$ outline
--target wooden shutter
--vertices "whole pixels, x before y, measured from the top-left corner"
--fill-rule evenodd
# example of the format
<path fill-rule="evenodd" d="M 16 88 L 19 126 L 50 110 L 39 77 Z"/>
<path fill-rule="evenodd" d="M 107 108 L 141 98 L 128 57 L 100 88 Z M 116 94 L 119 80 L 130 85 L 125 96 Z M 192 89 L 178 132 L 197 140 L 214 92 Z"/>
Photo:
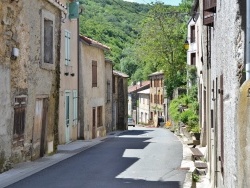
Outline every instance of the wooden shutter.
<path fill-rule="evenodd" d="M 97 87 L 97 61 L 92 61 L 92 87 Z"/>
<path fill-rule="evenodd" d="M 26 107 L 26 97 L 17 97 L 16 99 L 15 97 L 14 114 L 14 119 L 13 136 L 13 140 L 16 141 L 17 141 L 17 145 L 21 145 L 24 138 L 25 121 Z"/>
<path fill-rule="evenodd" d="M 73 90 L 73 124 L 76 125 L 77 125 L 78 117 L 78 104 L 77 106 L 78 102 L 78 95 L 77 97 L 78 93 L 77 90 Z"/>

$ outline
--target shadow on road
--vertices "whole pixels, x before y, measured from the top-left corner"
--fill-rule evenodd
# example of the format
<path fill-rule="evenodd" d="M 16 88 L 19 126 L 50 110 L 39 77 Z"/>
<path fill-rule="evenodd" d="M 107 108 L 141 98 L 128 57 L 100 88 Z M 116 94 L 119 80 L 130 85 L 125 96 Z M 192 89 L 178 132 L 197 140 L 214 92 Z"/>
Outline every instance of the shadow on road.
<path fill-rule="evenodd" d="M 140 159 L 136 157 L 123 157 L 125 150 L 130 149 L 136 149 L 141 150 L 145 148 L 149 143 L 145 141 L 151 138 L 135 138 L 118 137 L 107 139 L 102 143 L 78 154 L 68 159 L 56 164 L 37 173 L 10 186 L 10 188 L 27 188 L 31 187 L 42 188 L 46 187 L 47 188 L 164 188 L 180 188 L 180 183 L 176 181 L 165 182 L 159 181 L 148 181 L 142 180 L 137 177 L 130 179 L 126 179 L 116 178 L 119 174 L 123 172 Z M 131 130 L 120 135 L 138 135 L 147 133 L 149 130 Z"/>
<path fill-rule="evenodd" d="M 124 132 L 118 135 L 121 136 L 129 136 L 132 135 L 130 136 L 141 135 L 146 134 L 155 130 L 129 130 Z"/>

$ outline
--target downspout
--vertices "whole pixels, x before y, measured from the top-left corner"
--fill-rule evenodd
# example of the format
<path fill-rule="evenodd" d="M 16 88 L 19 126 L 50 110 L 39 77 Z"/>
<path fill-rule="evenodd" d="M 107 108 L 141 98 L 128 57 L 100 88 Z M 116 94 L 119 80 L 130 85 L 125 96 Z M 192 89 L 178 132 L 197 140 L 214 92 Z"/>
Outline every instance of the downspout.
<path fill-rule="evenodd" d="M 77 65 L 77 70 L 78 72 L 77 77 L 78 75 L 77 83 L 77 87 L 78 93 L 77 91 L 78 97 L 77 103 L 78 101 L 77 108 L 77 118 L 78 122 L 77 131 L 77 135 L 78 139 L 84 139 L 84 134 L 84 130 L 85 129 L 81 130 L 81 124 L 83 124 L 83 122 L 81 122 L 79 118 L 80 118 L 80 89 L 79 91 L 80 87 L 80 82 L 79 84 L 80 80 L 80 45 L 79 28 L 79 18 L 78 16 L 77 23 L 77 62 L 78 60 Z M 82 134 L 80 133 L 82 132 Z M 82 137 L 81 135 L 82 135 L 83 135 Z"/>
<path fill-rule="evenodd" d="M 247 23 L 246 30 L 246 42 L 247 40 L 246 45 L 246 80 L 250 80 L 250 43 L 249 45 L 250 41 L 250 2 L 248 1 L 246 1 L 247 6 L 247 10 L 245 11 L 247 11 L 246 16 L 247 14 L 246 23 Z"/>

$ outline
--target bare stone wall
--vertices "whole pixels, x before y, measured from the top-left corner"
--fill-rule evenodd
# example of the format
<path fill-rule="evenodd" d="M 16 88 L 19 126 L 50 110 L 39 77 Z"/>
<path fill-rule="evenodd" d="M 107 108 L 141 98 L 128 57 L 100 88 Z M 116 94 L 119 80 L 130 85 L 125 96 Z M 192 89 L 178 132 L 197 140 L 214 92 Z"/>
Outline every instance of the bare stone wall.
<path fill-rule="evenodd" d="M 46 130 L 46 149 L 47 147 L 47 143 L 54 140 L 54 126 L 56 122 L 57 114 L 56 110 L 58 97 L 58 75 L 56 70 L 50 70 L 41 68 L 41 40 L 42 42 L 41 33 L 41 11 L 42 9 L 52 13 L 55 17 L 54 29 L 55 59 L 54 65 L 58 65 L 59 61 L 60 29 L 61 19 L 60 21 L 61 13 L 57 8 L 46 0 L 31 0 L 19 1 L 1 0 L 0 5 L 0 20 L 1 24 L 0 29 L 0 37 L 1 41 L 0 50 L 0 70 L 1 74 L 0 83 L 2 88 L 0 92 L 1 96 L 0 101 L 1 108 L 0 109 L 5 108 L 5 112 L 0 114 L 1 121 L 0 126 L 0 132 L 5 136 L 1 136 L 0 159 L 2 155 L 5 161 L 9 160 L 14 163 L 31 159 L 31 152 L 36 150 L 36 146 L 32 141 L 36 101 L 37 95 L 45 95 L 49 98 L 48 119 Z M 24 135 L 24 140 L 22 145 L 16 146 L 12 145 L 14 117 L 14 98 L 21 95 L 27 96 L 27 102 Z M 19 48 L 19 57 L 15 60 L 10 60 L 10 52 L 13 47 Z M 6 151 L 3 155 L 1 150 Z M 1 168 L 1 161 L 0 163 L 0 170 Z"/>

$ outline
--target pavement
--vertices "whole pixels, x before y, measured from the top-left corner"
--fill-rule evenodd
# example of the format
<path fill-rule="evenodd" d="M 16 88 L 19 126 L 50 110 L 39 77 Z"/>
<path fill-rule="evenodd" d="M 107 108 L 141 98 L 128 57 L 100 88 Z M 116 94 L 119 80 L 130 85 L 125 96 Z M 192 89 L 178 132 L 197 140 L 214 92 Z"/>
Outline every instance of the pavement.
<path fill-rule="evenodd" d="M 63 145 L 58 145 L 58 149 L 56 154 L 46 156 L 36 160 L 17 164 L 10 170 L 0 174 L 0 188 L 6 187 L 29 176 L 38 172 L 57 163 L 73 156 L 81 152 L 102 142 L 104 139 L 116 136 L 125 131 L 116 131 L 110 133 L 105 137 L 97 138 L 90 140 L 79 140 Z M 182 136 L 178 136 L 179 140 L 183 143 L 183 159 L 181 164 L 181 168 L 185 169 L 189 169 L 186 176 L 184 183 L 183 188 L 192 188 L 192 173 L 194 169 L 194 163 L 191 159 L 191 155 L 192 155 L 191 151 L 189 147 L 185 142 L 186 138 Z M 207 187 L 207 178 L 203 177 L 201 182 L 198 183 L 198 187 L 203 187 L 201 188 Z"/>

